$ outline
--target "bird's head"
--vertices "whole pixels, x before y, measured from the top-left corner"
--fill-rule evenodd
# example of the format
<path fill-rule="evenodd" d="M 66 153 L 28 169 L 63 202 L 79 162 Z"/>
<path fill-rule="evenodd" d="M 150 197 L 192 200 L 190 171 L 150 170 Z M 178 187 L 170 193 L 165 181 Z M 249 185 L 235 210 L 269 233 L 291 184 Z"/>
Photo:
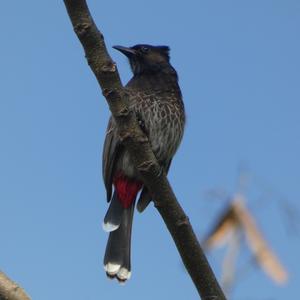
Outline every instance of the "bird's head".
<path fill-rule="evenodd" d="M 129 60 L 130 65 L 134 75 L 137 75 L 145 73 L 155 73 L 169 68 L 173 69 L 170 64 L 169 52 L 170 50 L 168 46 L 154 46 L 143 44 L 139 44 L 132 47 L 114 46 L 113 48 L 117 50 L 126 55 Z"/>

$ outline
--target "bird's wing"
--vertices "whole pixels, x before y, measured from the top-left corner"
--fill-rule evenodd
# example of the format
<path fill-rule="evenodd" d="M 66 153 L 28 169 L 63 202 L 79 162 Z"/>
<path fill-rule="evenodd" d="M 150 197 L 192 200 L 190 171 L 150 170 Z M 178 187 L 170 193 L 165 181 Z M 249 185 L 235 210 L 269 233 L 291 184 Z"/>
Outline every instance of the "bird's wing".
<path fill-rule="evenodd" d="M 115 160 L 117 153 L 119 153 L 121 147 L 119 139 L 116 131 L 114 122 L 112 118 L 113 117 L 111 117 L 108 124 L 103 150 L 102 163 L 102 173 L 107 193 L 107 201 L 109 202 L 111 198 L 112 191 L 113 169 L 114 171 Z"/>

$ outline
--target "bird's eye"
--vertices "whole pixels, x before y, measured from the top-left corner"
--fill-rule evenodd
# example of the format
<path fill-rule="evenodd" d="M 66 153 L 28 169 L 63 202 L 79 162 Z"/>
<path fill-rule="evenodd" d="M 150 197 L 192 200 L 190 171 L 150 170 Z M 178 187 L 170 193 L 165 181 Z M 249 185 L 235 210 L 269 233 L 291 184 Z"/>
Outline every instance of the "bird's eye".
<path fill-rule="evenodd" d="M 147 53 L 149 50 L 149 48 L 145 46 L 144 45 L 141 49 L 143 53 Z"/>

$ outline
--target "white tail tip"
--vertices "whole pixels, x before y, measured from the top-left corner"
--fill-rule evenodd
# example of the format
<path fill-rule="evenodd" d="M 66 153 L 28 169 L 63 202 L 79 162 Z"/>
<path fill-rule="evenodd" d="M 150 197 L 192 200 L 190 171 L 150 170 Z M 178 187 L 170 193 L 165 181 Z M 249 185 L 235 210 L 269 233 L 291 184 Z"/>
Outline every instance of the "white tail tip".
<path fill-rule="evenodd" d="M 115 277 L 120 281 L 118 282 L 123 283 L 131 277 L 131 272 L 127 269 L 121 266 L 120 264 L 109 263 L 104 266 L 104 270 L 105 270 L 108 276 L 113 278 Z"/>
<path fill-rule="evenodd" d="M 118 271 L 117 276 L 121 281 L 126 281 L 126 280 L 130 279 L 131 275 L 131 272 L 125 268 L 123 267 Z"/>
<path fill-rule="evenodd" d="M 118 264 L 109 263 L 104 266 L 105 271 L 109 274 L 107 275 L 114 276 L 119 272 L 119 271 L 121 267 L 121 266 L 122 265 Z"/>
<path fill-rule="evenodd" d="M 116 225 L 108 222 L 106 223 L 103 222 L 102 227 L 104 231 L 109 232 L 115 231 L 115 230 L 119 228 L 119 225 Z"/>

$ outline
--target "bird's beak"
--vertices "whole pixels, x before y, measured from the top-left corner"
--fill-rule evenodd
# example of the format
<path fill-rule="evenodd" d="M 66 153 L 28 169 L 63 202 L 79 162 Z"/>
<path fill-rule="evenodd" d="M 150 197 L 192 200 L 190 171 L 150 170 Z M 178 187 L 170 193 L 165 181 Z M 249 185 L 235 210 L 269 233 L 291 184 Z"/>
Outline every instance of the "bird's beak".
<path fill-rule="evenodd" d="M 136 54 L 136 51 L 133 49 L 128 47 L 118 46 L 113 46 L 113 48 L 119 51 L 128 57 L 132 56 Z"/>

